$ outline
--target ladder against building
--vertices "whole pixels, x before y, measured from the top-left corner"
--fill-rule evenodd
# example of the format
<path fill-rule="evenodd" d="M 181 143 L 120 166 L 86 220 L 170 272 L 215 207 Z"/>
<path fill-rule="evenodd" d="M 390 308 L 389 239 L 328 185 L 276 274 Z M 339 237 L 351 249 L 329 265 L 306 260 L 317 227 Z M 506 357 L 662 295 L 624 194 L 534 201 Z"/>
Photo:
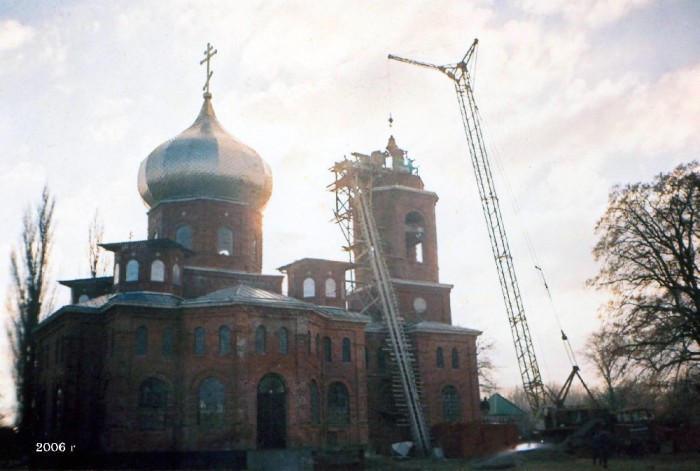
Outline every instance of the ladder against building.
<path fill-rule="evenodd" d="M 348 243 L 347 249 L 356 265 L 356 271 L 366 270 L 361 279 L 373 279 L 373 286 L 355 284 L 354 291 L 363 296 L 366 309 L 379 308 L 388 333 L 388 345 L 396 370 L 395 380 L 398 386 L 394 388 L 396 404 L 406 413 L 417 452 L 422 455 L 426 454 L 430 447 L 430 438 L 422 403 L 415 357 L 406 333 L 383 252 L 382 242 L 377 227 L 372 207 L 372 193 L 374 177 L 385 170 L 383 154 L 370 156 L 359 154 L 353 154 L 354 160 L 345 160 L 337 163 L 332 169 L 335 175 L 335 181 L 331 188 L 336 192 L 336 201 L 335 220 L 339 223 Z"/>

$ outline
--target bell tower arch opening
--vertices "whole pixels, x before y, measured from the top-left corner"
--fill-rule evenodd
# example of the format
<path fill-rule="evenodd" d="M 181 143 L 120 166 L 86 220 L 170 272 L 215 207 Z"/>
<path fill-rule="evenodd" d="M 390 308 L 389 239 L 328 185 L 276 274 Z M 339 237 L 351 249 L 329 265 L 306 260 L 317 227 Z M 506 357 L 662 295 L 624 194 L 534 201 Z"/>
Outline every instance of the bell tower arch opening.
<path fill-rule="evenodd" d="M 405 235 L 406 253 L 406 258 L 417 263 L 423 263 L 424 259 L 424 247 L 423 243 L 426 234 L 424 217 L 418 211 L 410 211 L 405 218 L 405 227 L 404 231 Z"/>

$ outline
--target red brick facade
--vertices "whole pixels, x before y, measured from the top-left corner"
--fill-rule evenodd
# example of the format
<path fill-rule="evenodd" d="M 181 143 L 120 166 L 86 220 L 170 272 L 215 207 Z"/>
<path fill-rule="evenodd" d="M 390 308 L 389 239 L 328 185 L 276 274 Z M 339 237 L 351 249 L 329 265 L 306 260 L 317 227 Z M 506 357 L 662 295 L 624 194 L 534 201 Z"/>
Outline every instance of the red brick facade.
<path fill-rule="evenodd" d="M 115 253 L 115 277 L 63 282 L 73 290 L 73 303 L 60 309 L 42 322 L 37 331 L 39 370 L 37 378 L 38 429 L 44 439 L 65 441 L 96 452 L 213 452 L 267 448 L 306 448 L 325 450 L 371 447 L 384 452 L 393 441 L 411 439 L 405 420 L 395 403 L 391 357 L 381 319 L 345 307 L 361 298 L 346 299 L 346 271 L 355 267 L 349 263 L 305 258 L 280 268 L 287 276 L 288 296 L 281 295 L 282 275 L 262 275 L 262 209 L 238 202 L 206 197 L 157 202 L 148 214 L 148 240 L 103 245 Z M 435 213 L 436 194 L 423 189 L 423 181 L 400 165 L 377 183 L 372 204 L 386 249 L 397 297 L 415 352 L 428 424 L 480 421 L 475 341 L 479 331 L 451 326 L 450 285 L 439 283 Z M 391 139 L 389 151 L 400 152 Z"/>

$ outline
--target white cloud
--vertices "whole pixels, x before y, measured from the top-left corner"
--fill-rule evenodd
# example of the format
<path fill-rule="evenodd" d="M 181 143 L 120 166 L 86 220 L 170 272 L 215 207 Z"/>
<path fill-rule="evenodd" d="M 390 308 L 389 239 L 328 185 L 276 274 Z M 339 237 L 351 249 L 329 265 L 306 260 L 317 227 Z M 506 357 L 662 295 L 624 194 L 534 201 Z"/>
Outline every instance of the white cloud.
<path fill-rule="evenodd" d="M 562 0 L 524 0 L 520 3 L 525 11 L 544 16 L 560 16 L 572 23 L 581 23 L 589 26 L 596 27 L 611 23 L 623 17 L 633 10 L 649 4 L 653 0 L 592 0 L 581 2 Z"/>
<path fill-rule="evenodd" d="M 34 28 L 25 25 L 15 20 L 10 19 L 0 21 L 0 51 L 6 51 L 20 48 L 24 44 L 30 40 L 35 34 Z"/>

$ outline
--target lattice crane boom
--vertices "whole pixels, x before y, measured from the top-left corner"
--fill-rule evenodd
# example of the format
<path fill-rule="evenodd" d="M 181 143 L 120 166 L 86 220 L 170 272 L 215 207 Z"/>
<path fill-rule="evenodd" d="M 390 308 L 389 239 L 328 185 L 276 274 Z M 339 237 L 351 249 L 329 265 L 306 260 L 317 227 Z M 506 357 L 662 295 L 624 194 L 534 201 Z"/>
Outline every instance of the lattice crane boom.
<path fill-rule="evenodd" d="M 437 70 L 448 76 L 454 84 L 466 137 L 494 259 L 497 269 L 501 289 L 510 325 L 523 384 L 531 409 L 536 412 L 545 404 L 546 396 L 525 313 L 511 253 L 500 208 L 490 164 L 481 129 L 481 119 L 474 97 L 468 65 L 474 54 L 479 40 L 475 40 L 459 64 L 436 65 L 390 55 L 388 59 Z"/>

